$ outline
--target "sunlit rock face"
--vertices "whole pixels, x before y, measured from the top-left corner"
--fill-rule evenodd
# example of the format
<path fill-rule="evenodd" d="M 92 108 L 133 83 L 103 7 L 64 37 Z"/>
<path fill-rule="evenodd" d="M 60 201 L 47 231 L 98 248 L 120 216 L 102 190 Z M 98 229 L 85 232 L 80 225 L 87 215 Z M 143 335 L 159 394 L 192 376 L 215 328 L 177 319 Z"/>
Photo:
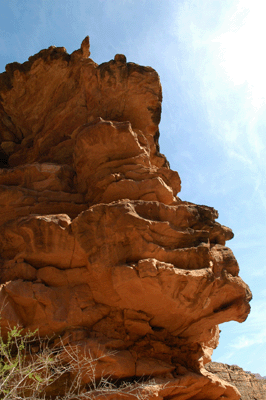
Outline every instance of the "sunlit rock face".
<path fill-rule="evenodd" d="M 76 340 L 92 354 L 100 352 L 109 356 L 101 359 L 96 371 L 99 377 L 104 373 L 118 379 L 154 377 L 158 385 L 149 399 L 239 399 L 239 393 L 229 384 L 204 369 L 218 343 L 219 333 L 218 324 L 232 320 L 243 322 L 249 313 L 250 290 L 238 275 L 238 265 L 230 249 L 224 244 L 233 237 L 232 231 L 216 222 L 218 214 L 213 208 L 182 201 L 177 196 L 181 186 L 178 173 L 171 170 L 165 157 L 159 153 L 158 140 L 162 97 L 159 76 L 153 69 L 126 62 L 125 56 L 116 55 L 114 59 L 98 66 L 89 56 L 89 41 L 86 37 L 80 49 L 69 55 L 64 48 L 51 47 L 38 53 L 23 64 L 9 64 L 0 76 L 0 146 L 1 166 L 0 172 L 1 270 L 2 331 L 12 324 L 20 324 L 26 329 L 39 329 L 40 335 L 65 335 Z"/>
<path fill-rule="evenodd" d="M 245 371 L 241 368 L 235 365 L 230 366 L 230 365 L 214 362 L 212 362 L 205 366 L 209 371 L 215 374 L 221 378 L 236 386 L 239 391 L 241 395 L 241 400 L 264 400 L 266 391 L 266 378 L 261 377 L 259 374 L 253 374 L 249 371 Z"/>

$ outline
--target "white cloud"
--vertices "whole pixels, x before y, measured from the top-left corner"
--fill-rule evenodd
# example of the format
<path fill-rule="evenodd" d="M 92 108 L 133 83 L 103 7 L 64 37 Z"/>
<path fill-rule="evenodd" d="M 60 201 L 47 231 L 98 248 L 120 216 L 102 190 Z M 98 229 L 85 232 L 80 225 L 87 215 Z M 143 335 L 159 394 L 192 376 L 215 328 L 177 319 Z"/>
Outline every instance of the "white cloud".
<path fill-rule="evenodd" d="M 266 343 L 266 330 L 262 331 L 256 335 L 248 336 L 240 336 L 235 342 L 230 345 L 231 347 L 238 350 L 241 349 L 255 345 L 262 344 Z"/>
<path fill-rule="evenodd" d="M 266 276 L 266 266 L 264 266 L 260 268 L 257 267 L 256 269 L 254 268 L 252 269 L 251 274 L 254 277 L 262 277 Z"/>

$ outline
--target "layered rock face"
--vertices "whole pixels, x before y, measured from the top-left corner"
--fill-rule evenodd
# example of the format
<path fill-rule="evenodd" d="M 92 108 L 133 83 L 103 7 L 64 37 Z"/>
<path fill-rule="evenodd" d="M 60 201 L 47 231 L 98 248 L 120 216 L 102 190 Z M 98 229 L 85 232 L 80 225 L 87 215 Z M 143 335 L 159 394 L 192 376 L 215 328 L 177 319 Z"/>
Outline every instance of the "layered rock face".
<path fill-rule="evenodd" d="M 158 140 L 162 97 L 159 76 L 153 69 L 126 62 L 125 56 L 116 55 L 114 59 L 99 66 L 89 58 L 89 40 L 85 37 L 80 49 L 69 55 L 64 48 L 51 47 L 32 57 L 25 64 L 11 63 L 0 77 L 0 131 L 2 166 L 0 170 L 1 272 L 2 331 L 15 324 L 31 330 L 39 329 L 40 335 L 67 337 L 70 343 L 77 343 L 94 357 L 101 356 L 95 368 L 97 377 L 103 374 L 119 380 L 155 378 L 156 385 L 149 399 L 239 399 L 240 395 L 229 383 L 218 378 L 204 368 L 218 342 L 219 334 L 218 324 L 232 320 L 243 322 L 249 313 L 250 290 L 238 275 L 238 264 L 225 242 L 233 237 L 232 231 L 216 222 L 218 215 L 213 208 L 182 201 L 176 196 L 180 189 L 179 174 L 171 170 L 164 156 L 159 153 Z"/>
<path fill-rule="evenodd" d="M 241 395 L 241 400 L 265 400 L 266 394 L 266 378 L 258 378 L 257 374 L 252 374 L 249 372 L 244 371 L 236 365 L 230 366 L 226 364 L 212 362 L 206 365 L 206 369 L 212 373 L 214 373 L 221 378 L 236 386 L 239 391 Z"/>

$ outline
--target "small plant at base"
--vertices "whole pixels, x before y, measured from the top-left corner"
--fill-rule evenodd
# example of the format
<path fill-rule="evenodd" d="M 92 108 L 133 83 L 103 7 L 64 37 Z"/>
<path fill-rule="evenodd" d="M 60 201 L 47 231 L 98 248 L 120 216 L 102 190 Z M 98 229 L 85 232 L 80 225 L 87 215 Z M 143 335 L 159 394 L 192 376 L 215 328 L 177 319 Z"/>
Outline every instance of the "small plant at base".
<path fill-rule="evenodd" d="M 22 336 L 22 329 L 16 326 L 7 332 L 7 339 L 5 342 L 0 334 L 0 398 L 5 400 L 10 399 L 18 399 L 27 398 L 27 393 L 31 393 L 31 398 L 39 393 L 51 383 L 53 377 L 49 371 L 55 360 L 54 360 L 50 351 L 44 351 L 40 354 L 36 355 L 32 355 L 31 348 L 36 341 L 36 332 L 29 332 Z"/>
<path fill-rule="evenodd" d="M 81 349 L 79 345 L 71 346 L 65 346 L 61 340 L 56 346 L 51 346 L 48 340 L 43 340 L 37 336 L 37 332 L 30 332 L 23 335 L 23 330 L 17 326 L 8 331 L 7 340 L 4 341 L 0 332 L 0 400 L 41 400 L 51 397 L 62 400 L 76 400 L 106 398 L 114 396 L 118 396 L 122 399 L 131 399 L 144 400 L 149 398 L 156 383 L 152 381 L 146 382 L 124 382 L 117 386 L 111 382 L 109 378 L 102 377 L 98 383 L 95 377 L 95 366 L 97 361 L 105 356 L 94 359 L 86 354 L 81 357 Z M 62 376 L 66 382 L 69 375 L 71 375 L 70 383 L 65 384 L 63 393 L 57 396 L 51 389 Z M 90 378 L 90 384 L 86 386 L 82 382 L 82 377 L 84 373 L 89 374 Z M 32 351 L 36 346 L 36 341 L 38 344 L 38 351 Z M 66 361 L 63 355 L 68 355 L 68 361 Z"/>

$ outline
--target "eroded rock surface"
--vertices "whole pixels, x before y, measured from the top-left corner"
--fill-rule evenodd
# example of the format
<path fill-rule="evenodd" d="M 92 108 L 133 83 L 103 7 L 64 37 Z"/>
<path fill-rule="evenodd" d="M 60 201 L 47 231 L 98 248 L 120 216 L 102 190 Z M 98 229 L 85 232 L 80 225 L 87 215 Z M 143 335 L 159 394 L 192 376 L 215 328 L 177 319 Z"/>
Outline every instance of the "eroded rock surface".
<path fill-rule="evenodd" d="M 236 386 L 239 391 L 241 395 L 241 400 L 265 400 L 266 396 L 266 379 L 261 377 L 257 374 L 253 374 L 245 371 L 241 368 L 235 365 L 230 366 L 230 365 L 214 362 L 212 362 L 205 366 L 207 370 L 215 374 L 221 378 Z"/>
<path fill-rule="evenodd" d="M 155 378 L 157 382 L 149 399 L 239 399 L 239 393 L 227 382 L 218 378 L 204 368 L 218 342 L 219 334 L 218 324 L 232 320 L 243 322 L 249 313 L 250 290 L 238 275 L 239 269 L 233 254 L 225 244 L 233 236 L 232 231 L 216 222 L 218 214 L 213 208 L 179 200 L 180 180 L 177 172 L 171 170 L 164 156 L 159 153 L 158 140 L 162 96 L 159 75 L 151 68 L 128 63 L 122 54 L 99 66 L 89 58 L 89 41 L 86 37 L 80 49 L 69 55 L 64 48 L 51 47 L 32 57 L 24 64 L 13 63 L 6 67 L 6 72 L 0 75 L 0 134 L 2 166 L 0 170 L 1 274 L 2 330 L 13 324 L 20 324 L 26 329 L 39 329 L 40 335 L 53 335 L 68 338 L 69 343 L 77 343 L 96 358 L 101 354 L 100 361 L 95 367 L 97 378 L 103 373 L 116 379 Z"/>

